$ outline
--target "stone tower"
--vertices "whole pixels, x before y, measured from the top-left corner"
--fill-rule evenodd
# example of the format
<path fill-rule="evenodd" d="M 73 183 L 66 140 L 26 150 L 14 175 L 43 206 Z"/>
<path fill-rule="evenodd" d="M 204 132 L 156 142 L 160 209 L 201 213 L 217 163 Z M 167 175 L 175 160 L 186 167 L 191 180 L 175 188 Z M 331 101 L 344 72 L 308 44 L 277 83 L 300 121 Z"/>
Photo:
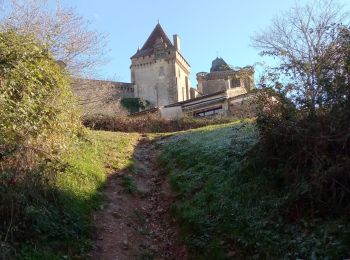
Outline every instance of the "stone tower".
<path fill-rule="evenodd" d="M 197 78 L 198 86 L 198 91 L 204 95 L 208 95 L 222 91 L 230 89 L 234 89 L 238 94 L 242 94 L 249 93 L 254 87 L 254 70 L 252 66 L 247 66 L 243 68 L 235 69 L 231 68 L 222 58 L 217 58 L 212 61 L 212 66 L 209 73 L 205 72 L 200 72 L 196 74 Z"/>
<path fill-rule="evenodd" d="M 173 36 L 173 44 L 169 39 L 159 23 L 158 23 L 141 49 L 138 49 L 136 53 L 131 58 L 131 81 L 135 86 L 135 96 L 149 101 L 155 107 L 163 106 L 190 99 L 190 84 L 189 80 L 190 66 L 180 52 L 180 38 L 176 35 Z"/>

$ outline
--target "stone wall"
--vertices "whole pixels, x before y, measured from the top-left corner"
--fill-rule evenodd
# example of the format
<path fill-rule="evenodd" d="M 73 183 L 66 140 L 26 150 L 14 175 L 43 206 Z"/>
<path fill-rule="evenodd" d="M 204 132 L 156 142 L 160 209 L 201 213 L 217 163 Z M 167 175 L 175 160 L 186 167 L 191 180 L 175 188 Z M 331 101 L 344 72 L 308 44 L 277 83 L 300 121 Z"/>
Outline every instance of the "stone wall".
<path fill-rule="evenodd" d="M 111 81 L 98 80 L 80 79 L 74 79 L 72 83 L 72 90 L 77 99 L 79 105 L 81 106 L 83 114 L 87 115 L 96 114 L 124 114 L 127 112 L 120 106 L 120 100 L 123 98 L 130 98 L 134 97 L 134 85 L 130 83 L 117 82 Z"/>
<path fill-rule="evenodd" d="M 237 88 L 245 88 L 248 93 L 254 88 L 254 71 L 253 67 L 248 66 L 237 70 L 217 71 L 208 73 L 204 72 L 197 73 L 198 89 L 203 95 L 209 95 L 220 91 Z"/>
<path fill-rule="evenodd" d="M 190 90 L 190 98 L 193 99 L 201 96 L 200 92 L 198 91 L 199 90 L 191 87 Z"/>
<path fill-rule="evenodd" d="M 183 57 L 179 52 L 176 52 L 175 59 L 175 70 L 176 80 L 178 92 L 177 101 L 175 102 L 184 101 L 190 99 L 190 89 L 191 87 L 189 78 L 190 72 L 190 67 L 186 60 Z"/>
<path fill-rule="evenodd" d="M 228 101 L 229 109 L 229 113 L 232 117 L 240 119 L 243 118 L 251 118 L 255 117 L 257 113 L 257 109 L 255 101 L 255 94 L 253 93 L 249 93 L 249 94 L 237 96 L 237 97 L 230 98 Z"/>
<path fill-rule="evenodd" d="M 158 107 L 189 99 L 190 95 L 189 66 L 179 53 L 172 49 L 171 51 L 164 53 L 162 57 L 157 57 L 153 54 L 141 57 L 137 57 L 132 59 L 131 71 L 132 79 L 135 85 L 135 96 L 149 101 L 153 106 Z"/>
<path fill-rule="evenodd" d="M 134 76 L 134 81 L 136 86 L 135 91 L 135 96 L 149 101 L 152 105 L 156 107 L 165 105 L 174 102 L 176 99 L 177 92 L 176 94 L 174 71 L 175 71 L 174 64 L 169 61 L 165 59 L 154 59 L 152 54 L 151 57 L 139 57 L 133 60 L 131 69 Z"/>
<path fill-rule="evenodd" d="M 227 90 L 229 87 L 227 83 L 228 83 L 228 80 L 222 79 L 214 79 L 212 80 L 206 80 L 203 84 L 203 95 L 207 95 L 215 93 L 221 91 Z"/>

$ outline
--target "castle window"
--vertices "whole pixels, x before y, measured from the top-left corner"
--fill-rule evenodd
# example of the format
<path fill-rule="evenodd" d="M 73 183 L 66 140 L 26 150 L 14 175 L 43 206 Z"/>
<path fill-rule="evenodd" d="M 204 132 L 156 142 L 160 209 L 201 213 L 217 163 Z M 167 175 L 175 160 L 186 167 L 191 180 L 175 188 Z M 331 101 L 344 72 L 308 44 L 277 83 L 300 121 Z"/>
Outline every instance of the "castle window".
<path fill-rule="evenodd" d="M 242 86 L 241 85 L 240 79 L 238 78 L 233 78 L 235 79 L 231 79 L 230 85 L 231 83 L 231 88 L 234 88 Z"/>
<path fill-rule="evenodd" d="M 218 107 L 210 109 L 204 111 L 196 112 L 194 114 L 195 117 L 199 117 L 212 116 L 220 114 L 223 112 L 222 106 Z"/>

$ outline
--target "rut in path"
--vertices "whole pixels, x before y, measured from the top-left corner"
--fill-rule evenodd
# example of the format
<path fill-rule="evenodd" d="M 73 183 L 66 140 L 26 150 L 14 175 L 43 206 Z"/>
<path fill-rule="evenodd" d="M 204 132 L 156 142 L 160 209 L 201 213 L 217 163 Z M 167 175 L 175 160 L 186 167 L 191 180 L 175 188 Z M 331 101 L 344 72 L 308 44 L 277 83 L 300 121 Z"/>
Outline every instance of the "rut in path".
<path fill-rule="evenodd" d="M 156 152 L 153 142 L 149 141 L 146 136 L 142 136 L 139 141 L 134 153 L 134 163 L 133 172 L 126 170 L 114 173 L 109 176 L 105 189 L 105 202 L 100 211 L 96 212 L 94 218 L 96 229 L 96 244 L 92 253 L 92 259 L 104 260 L 145 259 L 188 259 L 186 247 L 180 243 L 178 229 L 175 220 L 169 212 L 169 208 L 174 199 L 171 190 L 164 174 L 160 174 L 155 164 Z M 125 180 L 130 177 L 135 181 L 138 192 L 135 194 L 129 193 L 125 186 Z"/>

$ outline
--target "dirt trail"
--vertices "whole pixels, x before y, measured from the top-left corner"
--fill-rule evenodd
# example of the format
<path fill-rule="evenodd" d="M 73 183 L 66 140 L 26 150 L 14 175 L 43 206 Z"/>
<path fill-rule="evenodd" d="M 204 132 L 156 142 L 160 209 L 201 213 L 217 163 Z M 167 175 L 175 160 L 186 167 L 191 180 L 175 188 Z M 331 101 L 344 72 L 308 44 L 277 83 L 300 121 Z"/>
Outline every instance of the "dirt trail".
<path fill-rule="evenodd" d="M 188 259 L 186 247 L 180 243 L 178 229 L 175 221 L 170 214 L 169 207 L 174 199 L 167 181 L 165 175 L 158 172 L 155 161 L 156 153 L 153 143 L 148 140 L 146 136 L 142 136 L 134 152 L 134 165 L 132 173 L 127 170 L 121 172 L 117 172 L 110 175 L 104 192 L 106 199 L 102 209 L 96 213 L 94 217 L 96 228 L 96 245 L 92 253 L 92 259 L 104 260 L 145 259 Z M 133 194 L 128 191 L 126 187 L 125 180 L 130 180 L 131 177 L 134 180 L 138 191 Z"/>

